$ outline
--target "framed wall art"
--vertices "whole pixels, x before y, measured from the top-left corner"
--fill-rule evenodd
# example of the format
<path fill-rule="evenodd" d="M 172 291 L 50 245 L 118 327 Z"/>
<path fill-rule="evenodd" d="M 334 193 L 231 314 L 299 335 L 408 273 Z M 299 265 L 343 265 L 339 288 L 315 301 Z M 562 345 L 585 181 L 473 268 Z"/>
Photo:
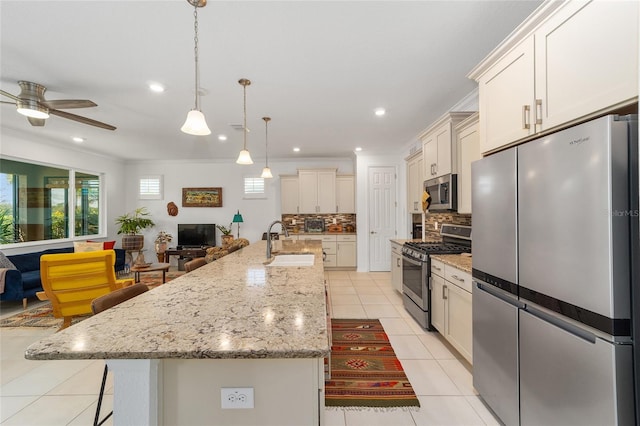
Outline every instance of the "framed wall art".
<path fill-rule="evenodd" d="M 182 207 L 222 207 L 222 187 L 207 187 L 203 188 L 182 188 Z"/>

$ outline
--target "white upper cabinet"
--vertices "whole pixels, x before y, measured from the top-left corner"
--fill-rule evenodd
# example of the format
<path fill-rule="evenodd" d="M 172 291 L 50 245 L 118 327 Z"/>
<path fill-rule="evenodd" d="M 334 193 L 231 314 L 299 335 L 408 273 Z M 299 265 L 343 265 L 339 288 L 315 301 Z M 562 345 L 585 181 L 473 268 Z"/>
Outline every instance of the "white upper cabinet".
<path fill-rule="evenodd" d="M 281 214 L 297 214 L 298 212 L 299 195 L 298 182 L 298 175 L 280 175 L 281 197 Z"/>
<path fill-rule="evenodd" d="M 423 190 L 424 174 L 423 158 L 422 151 L 420 151 L 407 158 L 407 209 L 409 213 L 416 214 L 421 214 L 421 199 Z"/>
<path fill-rule="evenodd" d="M 536 98 L 542 100 L 541 109 L 537 114 L 541 119 L 540 130 L 552 128 L 572 120 L 637 97 L 639 73 L 638 65 L 639 43 L 639 1 L 604 1 L 600 0 L 587 3 L 574 1 L 561 9 L 535 31 L 535 70 Z"/>
<path fill-rule="evenodd" d="M 467 112 L 449 112 L 444 115 L 420 136 L 422 144 L 424 181 L 451 173 L 457 173 L 457 152 L 453 127 L 473 113 Z"/>
<path fill-rule="evenodd" d="M 479 131 L 479 116 L 477 112 L 456 126 L 458 157 L 458 209 L 458 213 L 471 214 L 471 162 L 481 159 Z"/>
<path fill-rule="evenodd" d="M 479 83 L 480 127 L 481 152 L 486 153 L 529 138 L 635 103 L 638 99 L 639 9 L 640 1 L 590 1 L 546 2 L 506 40 L 468 75 Z"/>
<path fill-rule="evenodd" d="M 336 169 L 302 169 L 298 171 L 299 185 L 299 213 L 303 214 L 316 213 L 336 213 Z"/>
<path fill-rule="evenodd" d="M 336 175 L 336 193 L 337 213 L 355 213 L 355 177 L 352 175 Z"/>
<path fill-rule="evenodd" d="M 479 107 L 481 112 L 480 129 L 482 135 L 481 140 L 481 151 L 486 152 L 501 146 L 507 141 L 519 140 L 533 134 L 534 130 L 531 121 L 531 115 L 532 101 L 535 97 L 534 88 L 534 66 L 533 37 L 529 37 L 493 66 L 478 80 L 479 88 Z"/>

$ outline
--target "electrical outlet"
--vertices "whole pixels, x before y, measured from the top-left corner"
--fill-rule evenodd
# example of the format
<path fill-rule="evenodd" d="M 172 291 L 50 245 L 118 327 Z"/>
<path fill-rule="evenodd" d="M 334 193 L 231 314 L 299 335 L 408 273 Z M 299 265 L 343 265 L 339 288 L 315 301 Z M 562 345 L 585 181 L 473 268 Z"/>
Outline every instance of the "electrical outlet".
<path fill-rule="evenodd" d="M 254 408 L 254 388 L 221 388 L 221 409 L 250 409 Z"/>
<path fill-rule="evenodd" d="M 437 230 L 438 230 L 438 222 L 436 222 L 438 221 L 434 222 L 434 229 Z"/>

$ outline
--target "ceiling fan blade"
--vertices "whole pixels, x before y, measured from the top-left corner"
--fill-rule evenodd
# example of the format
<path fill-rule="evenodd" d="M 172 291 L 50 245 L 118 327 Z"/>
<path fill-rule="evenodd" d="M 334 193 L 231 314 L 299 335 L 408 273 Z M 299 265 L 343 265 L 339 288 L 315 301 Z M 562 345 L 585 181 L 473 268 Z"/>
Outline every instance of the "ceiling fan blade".
<path fill-rule="evenodd" d="M 116 127 L 108 124 L 84 117 L 55 109 L 50 109 L 49 113 L 60 117 L 76 121 L 81 123 L 90 125 L 98 127 L 109 130 L 115 130 Z"/>
<path fill-rule="evenodd" d="M 20 100 L 20 98 L 14 95 L 2 90 L 0 90 L 0 94 L 1 94 L 10 98 L 16 101 Z"/>
<path fill-rule="evenodd" d="M 45 124 L 45 119 L 35 118 L 31 117 L 27 117 L 27 118 L 29 122 L 32 126 L 44 126 Z"/>
<path fill-rule="evenodd" d="M 0 101 L 0 103 L 5 104 L 9 104 L 14 106 L 15 108 L 16 103 L 14 102 L 4 101 Z"/>
<path fill-rule="evenodd" d="M 87 100 L 69 99 L 64 100 L 48 100 L 39 102 L 49 108 L 56 109 L 86 108 L 91 107 L 96 107 L 97 105 L 93 101 Z"/>

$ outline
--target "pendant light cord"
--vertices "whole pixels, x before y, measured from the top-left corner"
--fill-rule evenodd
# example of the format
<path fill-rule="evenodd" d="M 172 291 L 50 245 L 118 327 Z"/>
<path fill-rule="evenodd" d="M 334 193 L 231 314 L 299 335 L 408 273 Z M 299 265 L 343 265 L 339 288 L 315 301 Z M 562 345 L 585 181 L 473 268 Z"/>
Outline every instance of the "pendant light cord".
<path fill-rule="evenodd" d="M 199 3 L 195 2 L 194 11 L 194 45 L 195 67 L 195 109 L 199 111 L 200 110 L 199 99 L 199 66 L 198 35 L 198 4 Z"/>
<path fill-rule="evenodd" d="M 244 150 L 246 151 L 247 130 L 246 121 L 247 112 L 246 111 L 246 84 L 243 84 L 243 106 L 244 120 L 243 124 L 244 134 Z"/>
<path fill-rule="evenodd" d="M 268 167 L 268 120 L 266 120 L 265 123 L 265 162 L 267 169 Z"/>

